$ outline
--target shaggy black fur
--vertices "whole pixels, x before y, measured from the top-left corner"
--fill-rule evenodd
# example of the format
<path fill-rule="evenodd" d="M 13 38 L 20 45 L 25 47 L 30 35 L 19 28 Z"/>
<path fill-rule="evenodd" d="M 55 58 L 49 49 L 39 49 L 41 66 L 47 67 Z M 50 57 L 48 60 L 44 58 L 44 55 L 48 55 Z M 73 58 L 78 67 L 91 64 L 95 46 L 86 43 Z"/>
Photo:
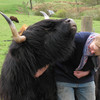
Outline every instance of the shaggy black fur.
<path fill-rule="evenodd" d="M 13 41 L 9 49 L 8 53 L 4 62 L 1 75 L 0 86 L 0 90 L 1 98 L 4 100 L 57 100 L 56 91 L 56 86 L 53 74 L 52 68 L 50 67 L 43 75 L 38 78 L 34 78 L 34 75 L 39 68 L 41 68 L 47 64 L 51 64 L 57 61 L 61 61 L 68 58 L 70 56 L 74 46 L 73 41 L 74 35 L 76 31 L 77 30 L 72 29 L 70 23 L 65 21 L 67 19 L 56 20 L 52 20 L 48 19 L 50 20 L 44 20 L 37 23 L 28 27 L 26 31 L 24 31 L 23 35 L 25 35 L 27 39 L 25 42 L 21 43 L 17 43 Z"/>

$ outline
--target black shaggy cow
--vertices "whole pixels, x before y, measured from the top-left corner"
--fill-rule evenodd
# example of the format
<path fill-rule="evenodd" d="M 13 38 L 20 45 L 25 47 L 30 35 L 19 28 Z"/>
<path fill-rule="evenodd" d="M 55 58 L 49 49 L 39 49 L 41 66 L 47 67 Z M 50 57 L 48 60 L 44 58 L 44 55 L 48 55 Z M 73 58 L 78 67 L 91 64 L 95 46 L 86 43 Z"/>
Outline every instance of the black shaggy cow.
<path fill-rule="evenodd" d="M 5 100 L 57 100 L 56 91 L 56 86 L 53 74 L 52 68 L 50 67 L 48 68 L 46 72 L 43 73 L 39 78 L 35 78 L 34 76 L 37 70 L 43 67 L 48 64 L 51 64 L 57 61 L 61 61 L 68 58 L 70 56 L 74 46 L 73 41 L 74 35 L 76 31 L 76 26 L 75 22 L 71 19 L 67 19 L 53 20 L 49 19 L 47 20 L 43 20 L 34 24 L 30 26 L 24 31 L 22 36 L 19 36 L 19 35 L 13 24 L 8 17 L 1 12 L 0 12 L 5 18 L 8 22 L 12 31 L 14 40 L 10 46 L 8 53 L 4 62 L 1 74 L 0 85 L 0 94 L 2 99 Z"/>

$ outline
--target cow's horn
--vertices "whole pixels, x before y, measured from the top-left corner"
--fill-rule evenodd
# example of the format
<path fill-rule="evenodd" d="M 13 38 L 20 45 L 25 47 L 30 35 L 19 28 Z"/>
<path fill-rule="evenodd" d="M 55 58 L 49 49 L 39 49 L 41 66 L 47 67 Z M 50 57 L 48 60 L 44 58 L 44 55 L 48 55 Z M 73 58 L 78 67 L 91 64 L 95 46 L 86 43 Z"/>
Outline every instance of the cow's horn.
<path fill-rule="evenodd" d="M 0 13 L 4 18 L 5 18 L 9 25 L 11 29 L 13 36 L 14 41 L 16 41 L 18 43 L 24 42 L 26 39 L 26 37 L 24 36 L 20 36 L 18 33 L 16 28 L 14 24 L 10 19 L 11 18 L 9 18 L 4 14 L 1 12 Z"/>

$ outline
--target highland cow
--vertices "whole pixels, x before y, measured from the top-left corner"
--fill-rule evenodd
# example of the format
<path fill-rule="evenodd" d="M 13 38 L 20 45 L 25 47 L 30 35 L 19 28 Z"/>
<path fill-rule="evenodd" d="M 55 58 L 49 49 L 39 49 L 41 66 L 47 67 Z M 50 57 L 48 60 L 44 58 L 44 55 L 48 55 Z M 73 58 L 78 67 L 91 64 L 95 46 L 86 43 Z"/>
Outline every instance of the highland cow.
<path fill-rule="evenodd" d="M 19 23 L 19 19 L 18 21 L 17 17 L 13 16 L 10 16 L 10 18 L 11 20 L 16 22 Z"/>
<path fill-rule="evenodd" d="M 22 36 L 19 35 L 14 25 L 8 17 L 1 12 L 1 14 L 8 22 L 10 26 L 11 30 L 13 34 L 13 40 L 11 44 L 7 55 L 2 68 L 0 83 L 0 94 L 2 99 L 5 100 L 57 100 L 56 85 L 54 78 L 52 67 L 49 67 L 40 77 L 36 78 L 34 76 L 38 69 L 39 69 L 47 65 L 48 64 L 50 65 L 58 61 L 62 61 L 68 58 L 71 54 L 73 50 L 74 44 L 73 40 L 76 32 L 76 26 L 75 22 L 71 19 L 65 19 L 53 20 L 51 19 L 43 20 L 34 24 L 30 26 L 23 32 Z"/>

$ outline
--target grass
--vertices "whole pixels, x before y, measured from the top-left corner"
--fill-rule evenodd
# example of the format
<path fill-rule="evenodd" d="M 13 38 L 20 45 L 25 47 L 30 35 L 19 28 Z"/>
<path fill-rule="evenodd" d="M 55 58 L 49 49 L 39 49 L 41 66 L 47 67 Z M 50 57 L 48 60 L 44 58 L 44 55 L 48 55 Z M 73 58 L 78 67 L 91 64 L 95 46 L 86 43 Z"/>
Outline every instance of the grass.
<path fill-rule="evenodd" d="M 12 14 L 15 13 L 15 14 L 18 13 L 18 11 L 20 11 L 20 8 L 23 9 L 25 8 L 25 4 L 27 4 L 27 2 L 29 2 L 29 0 L 0 0 L 0 11 L 4 12 L 4 13 L 12 13 Z M 23 3 L 23 2 L 25 2 Z M 24 4 L 24 3 L 26 3 Z"/>
<path fill-rule="evenodd" d="M 0 1 L 0 5 L 1 3 L 6 4 L 20 4 L 24 1 L 26 2 L 30 0 L 1 0 Z"/>

